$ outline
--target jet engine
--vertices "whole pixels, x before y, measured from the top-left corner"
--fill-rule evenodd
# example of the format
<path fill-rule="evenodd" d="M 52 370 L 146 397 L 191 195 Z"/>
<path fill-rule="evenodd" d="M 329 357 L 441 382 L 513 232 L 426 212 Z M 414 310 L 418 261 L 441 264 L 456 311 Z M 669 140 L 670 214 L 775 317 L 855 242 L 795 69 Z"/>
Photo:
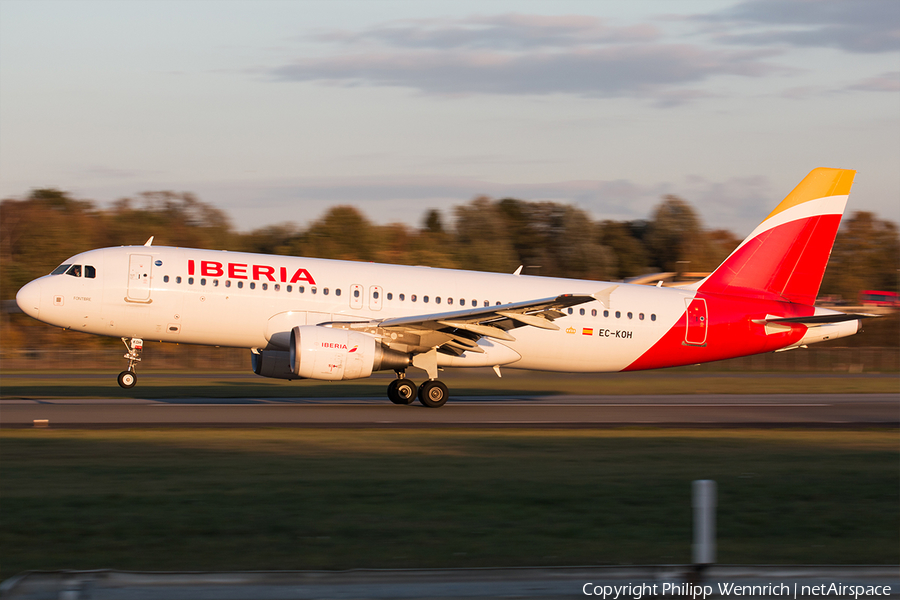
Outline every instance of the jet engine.
<path fill-rule="evenodd" d="M 316 326 L 297 326 L 292 329 L 291 334 L 289 361 L 293 374 L 298 377 L 321 380 L 343 380 L 369 377 L 373 371 L 388 369 L 403 370 L 412 363 L 409 356 L 383 347 L 376 339 L 366 334 L 340 329 Z"/>

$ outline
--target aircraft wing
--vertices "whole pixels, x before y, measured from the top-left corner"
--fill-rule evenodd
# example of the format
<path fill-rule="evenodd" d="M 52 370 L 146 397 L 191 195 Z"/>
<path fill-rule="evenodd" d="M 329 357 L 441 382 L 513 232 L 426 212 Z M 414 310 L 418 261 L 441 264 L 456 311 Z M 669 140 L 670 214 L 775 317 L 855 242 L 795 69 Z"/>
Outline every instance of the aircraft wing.
<path fill-rule="evenodd" d="M 385 345 L 402 352 L 426 352 L 434 348 L 443 353 L 458 356 L 467 351 L 484 352 L 477 344 L 479 338 L 486 337 L 504 341 L 516 341 L 509 331 L 522 326 L 529 326 L 552 330 L 560 329 L 553 320 L 566 315 L 564 309 L 580 304 L 597 300 L 607 302 L 612 288 L 596 294 L 566 294 L 553 297 L 470 309 L 357 322 L 343 322 L 339 321 L 321 324 L 322 326 L 362 331 L 379 336 Z"/>

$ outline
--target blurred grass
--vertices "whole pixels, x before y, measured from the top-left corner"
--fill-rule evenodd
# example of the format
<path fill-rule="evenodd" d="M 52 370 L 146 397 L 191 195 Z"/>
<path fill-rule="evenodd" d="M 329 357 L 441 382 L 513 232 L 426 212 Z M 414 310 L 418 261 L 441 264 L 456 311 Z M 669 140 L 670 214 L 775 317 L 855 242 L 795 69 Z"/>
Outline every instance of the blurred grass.
<path fill-rule="evenodd" d="M 469 370 L 446 370 L 441 376 L 455 396 L 610 395 L 674 394 L 863 393 L 900 393 L 900 377 L 893 375 L 859 374 L 765 373 L 710 373 L 679 370 L 633 373 L 587 374 L 542 373 L 505 370 L 501 379 L 490 370 L 473 369 Z M 383 397 L 393 374 L 379 374 L 369 379 L 337 382 L 289 381 L 266 379 L 250 374 L 139 371 L 138 387 L 125 391 L 117 385 L 114 373 L 81 371 L 75 372 L 4 372 L 0 377 L 0 398 L 228 398 Z"/>
<path fill-rule="evenodd" d="M 716 479 L 719 487 L 718 534 L 720 563 L 813 564 L 897 564 L 900 559 L 900 473 L 897 468 L 899 432 L 892 430 L 829 431 L 757 430 L 380 430 L 226 429 L 50 430 L 0 430 L 3 517 L 0 526 L 3 579 L 25 569 L 106 568 L 151 570 L 336 569 L 359 567 L 472 567 L 477 566 L 672 563 L 690 562 L 691 522 L 690 481 L 700 478 Z"/>

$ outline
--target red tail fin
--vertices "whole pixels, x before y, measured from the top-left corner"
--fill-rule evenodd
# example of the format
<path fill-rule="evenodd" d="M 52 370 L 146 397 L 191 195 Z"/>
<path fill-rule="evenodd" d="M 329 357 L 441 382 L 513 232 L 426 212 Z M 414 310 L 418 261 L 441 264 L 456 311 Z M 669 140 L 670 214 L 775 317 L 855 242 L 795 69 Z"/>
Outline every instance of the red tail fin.
<path fill-rule="evenodd" d="M 819 168 L 812 171 L 738 247 L 713 273 L 699 284 L 698 291 L 784 300 L 810 305 L 815 301 L 841 219 L 855 174 L 853 170 Z"/>

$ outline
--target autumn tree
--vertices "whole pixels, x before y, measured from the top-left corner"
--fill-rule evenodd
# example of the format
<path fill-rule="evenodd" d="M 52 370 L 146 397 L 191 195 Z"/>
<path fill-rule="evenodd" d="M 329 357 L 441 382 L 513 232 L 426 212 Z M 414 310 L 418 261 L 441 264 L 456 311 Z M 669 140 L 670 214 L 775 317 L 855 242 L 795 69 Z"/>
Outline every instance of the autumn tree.
<path fill-rule="evenodd" d="M 507 222 L 500 210 L 488 197 L 480 196 L 469 203 L 455 207 L 455 231 L 453 247 L 447 249 L 457 257 L 457 261 L 464 269 L 499 272 L 511 272 L 519 266 L 517 258 L 507 227 Z"/>
<path fill-rule="evenodd" d="M 716 267 L 708 241 L 704 233 L 702 223 L 694 210 L 688 202 L 674 195 L 667 195 L 655 209 L 647 230 L 645 241 L 655 263 L 664 271 L 674 272 L 689 271 L 709 271 Z"/>
<path fill-rule="evenodd" d="M 846 300 L 855 301 L 859 290 L 873 290 L 898 291 L 898 277 L 900 277 L 900 237 L 895 223 L 877 218 L 872 212 L 858 211 L 845 220 L 837 235 L 820 292 L 820 294 L 833 294 L 840 295 Z"/>

